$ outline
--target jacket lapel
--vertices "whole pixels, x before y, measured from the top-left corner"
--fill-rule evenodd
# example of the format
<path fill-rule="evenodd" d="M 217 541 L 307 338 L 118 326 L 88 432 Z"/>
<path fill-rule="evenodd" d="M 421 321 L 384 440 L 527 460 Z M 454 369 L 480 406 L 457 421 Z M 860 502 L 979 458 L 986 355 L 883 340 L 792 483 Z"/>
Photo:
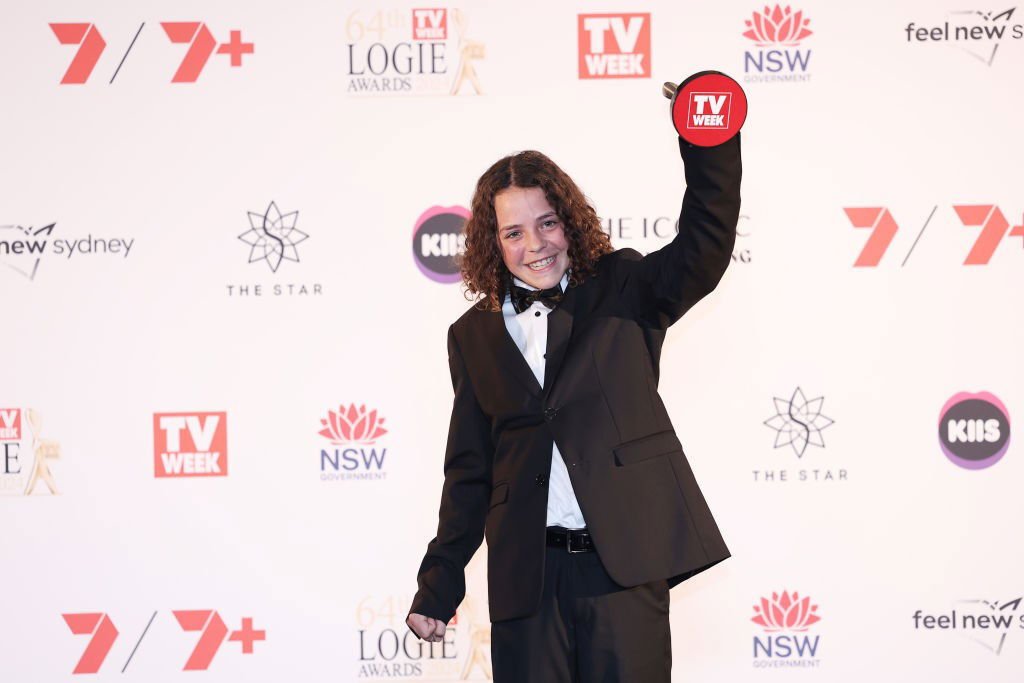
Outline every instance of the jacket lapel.
<path fill-rule="evenodd" d="M 577 298 L 576 293 L 577 287 L 569 287 L 560 303 L 548 316 L 548 324 L 546 360 L 544 378 L 544 390 L 545 394 L 549 392 L 558 374 L 565 356 L 571 335 Z"/>
<path fill-rule="evenodd" d="M 486 327 L 486 337 L 493 342 L 489 345 L 495 356 L 495 361 L 499 367 L 508 368 L 511 372 L 524 386 L 531 394 L 539 396 L 542 389 L 531 369 L 506 328 L 503 313 L 499 310 L 482 312 Z"/>

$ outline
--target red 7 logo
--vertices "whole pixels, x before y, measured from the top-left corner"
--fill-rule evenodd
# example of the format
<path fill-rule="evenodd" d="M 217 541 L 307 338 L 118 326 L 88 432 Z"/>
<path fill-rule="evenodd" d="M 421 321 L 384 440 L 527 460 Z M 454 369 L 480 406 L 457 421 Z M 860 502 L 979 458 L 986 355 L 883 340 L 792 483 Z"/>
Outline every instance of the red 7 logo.
<path fill-rule="evenodd" d="M 61 614 L 74 635 L 93 635 L 73 672 L 75 674 L 96 673 L 100 668 L 119 634 L 109 617 L 104 613 Z"/>
<path fill-rule="evenodd" d="M 217 44 L 211 33 L 204 23 L 198 22 L 162 22 L 161 25 L 172 43 L 192 43 L 172 80 L 173 83 L 192 83 L 196 81 L 213 52 Z"/>
<path fill-rule="evenodd" d="M 217 612 L 212 610 L 185 610 L 172 612 L 184 631 L 203 631 L 201 636 L 185 665 L 184 670 L 206 670 L 228 634 L 228 630 L 225 624 Z"/>
<path fill-rule="evenodd" d="M 106 46 L 105 42 L 95 25 L 90 23 L 51 23 L 49 24 L 61 45 L 81 45 L 61 81 L 62 84 L 84 84 L 88 79 Z"/>
<path fill-rule="evenodd" d="M 954 205 L 954 209 L 964 226 L 983 226 L 981 231 L 963 265 L 983 265 L 988 264 L 995 250 L 1005 235 L 1014 236 L 1024 236 L 1024 225 L 1015 227 L 1007 232 L 1011 226 L 997 205 Z"/>

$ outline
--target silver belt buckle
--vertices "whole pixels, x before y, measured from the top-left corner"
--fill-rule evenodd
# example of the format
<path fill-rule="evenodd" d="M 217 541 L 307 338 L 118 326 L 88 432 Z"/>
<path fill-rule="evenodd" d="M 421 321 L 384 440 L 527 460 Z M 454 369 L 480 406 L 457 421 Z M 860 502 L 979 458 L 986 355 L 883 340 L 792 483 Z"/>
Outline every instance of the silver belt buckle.
<path fill-rule="evenodd" d="M 586 552 L 586 549 L 577 550 L 573 550 L 571 546 L 571 531 L 567 530 L 566 536 L 567 540 L 567 549 L 568 553 L 573 554 L 578 554 Z"/>

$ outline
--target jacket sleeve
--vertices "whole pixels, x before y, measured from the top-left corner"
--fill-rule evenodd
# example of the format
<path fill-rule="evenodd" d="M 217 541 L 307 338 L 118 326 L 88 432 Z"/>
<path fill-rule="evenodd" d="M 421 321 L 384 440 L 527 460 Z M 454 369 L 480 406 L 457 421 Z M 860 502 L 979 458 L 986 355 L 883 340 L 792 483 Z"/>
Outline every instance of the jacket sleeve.
<path fill-rule="evenodd" d="M 451 619 L 465 594 L 465 567 L 481 543 L 491 490 L 491 471 L 493 451 L 489 422 L 479 405 L 472 386 L 452 326 L 448 335 L 449 362 L 454 392 L 454 399 L 444 465 L 444 478 L 436 537 L 429 544 L 417 576 L 418 590 L 409 611 L 447 622 Z"/>
<path fill-rule="evenodd" d="M 684 162 L 686 185 L 677 235 L 668 245 L 643 257 L 634 250 L 623 250 L 614 271 L 617 286 L 638 318 L 647 326 L 667 328 L 717 286 L 731 260 L 740 208 L 740 184 L 742 172 L 739 134 L 720 146 L 705 148 L 691 145 L 680 138 L 679 147 Z"/>

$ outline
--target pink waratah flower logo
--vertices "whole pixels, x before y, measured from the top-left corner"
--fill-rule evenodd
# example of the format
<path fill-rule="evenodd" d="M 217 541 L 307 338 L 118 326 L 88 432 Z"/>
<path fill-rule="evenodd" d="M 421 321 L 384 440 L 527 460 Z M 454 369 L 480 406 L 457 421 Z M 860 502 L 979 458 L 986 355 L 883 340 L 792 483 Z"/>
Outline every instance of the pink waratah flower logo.
<path fill-rule="evenodd" d="M 813 33 L 807 26 L 810 20 L 803 17 L 802 10 L 792 14 L 791 8 L 787 6 L 783 9 L 779 4 L 772 8 L 765 6 L 763 12 L 754 12 L 751 20 L 744 20 L 748 30 L 742 35 L 754 41 L 760 46 L 779 44 L 787 46 L 796 46 L 803 39 Z"/>
<path fill-rule="evenodd" d="M 809 597 L 800 598 L 797 592 L 790 593 L 783 591 L 781 595 L 773 592 L 770 602 L 767 598 L 762 598 L 759 605 L 754 606 L 755 615 L 751 620 L 764 628 L 766 632 L 771 632 L 787 630 L 794 631 L 806 631 L 808 627 L 819 621 L 820 617 L 814 614 L 819 606 L 810 604 Z"/>
<path fill-rule="evenodd" d="M 367 413 L 365 404 L 357 408 L 355 404 L 351 404 L 347 409 L 343 406 L 339 407 L 337 411 L 329 411 L 327 419 L 321 419 L 321 424 L 325 427 L 318 433 L 336 444 L 348 443 L 373 444 L 376 439 L 388 432 L 382 425 L 384 421 L 384 417 L 378 417 L 376 409 Z"/>

